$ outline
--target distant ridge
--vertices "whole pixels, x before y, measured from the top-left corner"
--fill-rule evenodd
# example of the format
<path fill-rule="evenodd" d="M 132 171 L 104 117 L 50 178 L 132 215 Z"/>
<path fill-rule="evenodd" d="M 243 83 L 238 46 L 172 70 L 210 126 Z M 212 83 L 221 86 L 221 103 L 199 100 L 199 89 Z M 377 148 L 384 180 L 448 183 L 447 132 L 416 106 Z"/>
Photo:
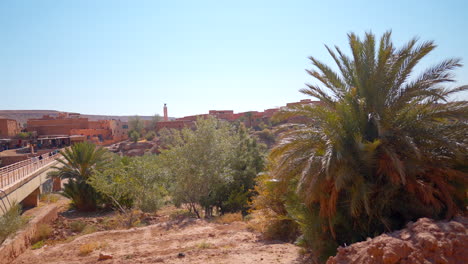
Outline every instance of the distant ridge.
<path fill-rule="evenodd" d="M 40 118 L 44 115 L 56 116 L 63 111 L 51 110 L 0 110 L 0 118 L 14 119 L 22 125 L 26 123 L 28 119 L 35 119 Z M 119 120 L 126 122 L 130 118 L 135 115 L 118 116 L 108 115 L 95 115 L 81 114 L 81 116 L 87 118 L 92 121 L 103 120 L 115 119 Z M 151 120 L 153 116 L 140 116 L 138 117 L 144 120 Z M 174 118 L 169 118 L 172 119 Z"/>

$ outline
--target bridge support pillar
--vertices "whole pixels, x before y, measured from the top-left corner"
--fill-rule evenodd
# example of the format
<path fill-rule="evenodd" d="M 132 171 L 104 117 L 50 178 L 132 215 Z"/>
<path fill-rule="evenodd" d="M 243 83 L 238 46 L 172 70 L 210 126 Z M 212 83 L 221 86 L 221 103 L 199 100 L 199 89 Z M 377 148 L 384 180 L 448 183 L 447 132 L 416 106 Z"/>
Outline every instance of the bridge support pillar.
<path fill-rule="evenodd" d="M 40 190 L 40 188 L 38 188 L 36 189 L 22 201 L 22 205 L 24 208 L 28 208 L 35 207 L 38 205 Z"/>
<path fill-rule="evenodd" d="M 61 178 L 59 177 L 54 177 L 53 180 L 53 185 L 52 190 L 53 192 L 57 192 L 61 190 L 62 186 L 61 188 Z"/>

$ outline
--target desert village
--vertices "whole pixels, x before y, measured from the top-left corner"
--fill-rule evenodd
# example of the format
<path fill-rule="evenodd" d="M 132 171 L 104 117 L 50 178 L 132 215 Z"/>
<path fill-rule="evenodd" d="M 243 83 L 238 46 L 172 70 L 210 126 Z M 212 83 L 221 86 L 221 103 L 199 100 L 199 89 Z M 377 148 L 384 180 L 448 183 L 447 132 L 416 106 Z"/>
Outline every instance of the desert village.
<path fill-rule="evenodd" d="M 0 166 L 0 264 L 399 264 L 468 264 L 468 33 L 468 1 L 241 1 L 122 1 L 108 0 L 52 1 L 0 1 Z"/>
<path fill-rule="evenodd" d="M 0 118 L 0 167 L 6 166 L 17 162 L 47 153 L 54 149 L 60 148 L 71 145 L 78 142 L 88 141 L 101 146 L 107 146 L 128 140 L 129 125 L 127 121 L 122 121 L 118 119 L 90 121 L 89 118 L 81 117 L 79 113 L 74 113 L 60 112 L 57 116 L 46 115 L 36 119 L 28 119 L 24 128 L 14 119 Z M 182 118 L 169 118 L 167 105 L 164 104 L 162 120 L 157 121 L 153 128 L 150 120 L 142 120 L 146 131 L 153 130 L 157 132 L 164 128 L 171 129 L 181 129 L 185 127 L 193 127 L 198 118 L 216 117 L 217 119 L 232 122 L 242 122 L 248 127 L 254 127 L 261 123 L 269 123 L 271 118 L 280 108 L 273 108 L 262 111 L 252 111 L 236 113 L 232 110 L 210 110 L 208 114 L 202 114 L 180 117 Z M 309 99 L 305 99 L 298 102 L 288 103 L 286 107 L 299 104 L 317 104 L 319 101 L 313 101 Z"/>

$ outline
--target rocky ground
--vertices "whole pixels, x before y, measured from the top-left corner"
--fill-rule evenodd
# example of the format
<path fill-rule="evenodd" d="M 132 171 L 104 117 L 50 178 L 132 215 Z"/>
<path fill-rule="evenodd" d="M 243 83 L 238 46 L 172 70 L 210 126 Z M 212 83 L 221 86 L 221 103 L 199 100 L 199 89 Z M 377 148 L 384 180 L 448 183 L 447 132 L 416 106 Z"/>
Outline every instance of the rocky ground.
<path fill-rule="evenodd" d="M 227 263 L 298 263 L 299 255 L 299 249 L 294 245 L 277 241 L 265 241 L 260 238 L 259 234 L 248 231 L 246 222 L 238 221 L 223 224 L 192 218 L 174 218 L 164 211 L 156 216 L 142 215 L 142 224 L 151 224 L 147 226 L 128 229 L 105 231 L 96 231 L 113 227 L 106 223 L 117 217 L 104 212 L 100 215 L 82 215 L 71 213 L 63 214 L 53 226 L 54 232 L 42 248 L 34 250 L 30 248 L 12 263 L 68 263 L 165 263 Z M 71 223 L 76 221 L 85 222 L 87 226 L 95 226 L 90 232 L 95 232 L 86 235 L 78 234 L 78 230 L 71 230 Z"/>
<path fill-rule="evenodd" d="M 111 211 L 103 211 L 95 213 L 81 213 L 64 208 L 59 217 L 49 228 L 50 232 L 40 246 L 33 246 L 15 260 L 14 264 L 45 263 L 116 263 L 192 263 L 199 264 L 256 263 L 305 263 L 300 254 L 300 249 L 292 244 L 278 241 L 264 241 L 259 234 L 249 230 L 249 222 L 240 221 L 241 215 L 234 215 L 230 218 L 217 218 L 208 221 L 194 218 L 186 211 L 172 207 L 165 207 L 156 214 L 148 214 L 137 212 L 133 213 L 132 221 L 128 221 L 128 217 Z M 337 255 L 328 259 L 327 264 L 407 264 L 446 263 L 461 264 L 468 263 L 468 217 L 458 217 L 451 221 L 435 221 L 425 218 L 420 219 L 414 223 L 409 223 L 406 228 L 392 233 L 384 234 L 366 241 L 339 248 Z M 128 223 L 135 227 L 128 228 Z"/>
<path fill-rule="evenodd" d="M 363 242 L 353 244 L 347 247 L 338 249 L 338 254 L 327 261 L 327 264 L 393 264 L 397 263 L 402 264 L 421 264 L 432 263 L 443 264 L 447 263 L 454 264 L 464 264 L 468 263 L 468 218 L 464 217 L 458 217 L 451 221 L 439 221 L 437 222 L 427 218 L 422 218 L 414 223 L 409 223 L 405 229 L 395 232 L 381 235 Z"/>
<path fill-rule="evenodd" d="M 137 142 L 126 141 L 115 144 L 108 146 L 108 149 L 112 152 L 120 154 L 124 156 L 141 156 L 145 154 L 145 153 L 149 153 L 154 154 L 158 152 L 157 143 L 153 141 L 149 141 L 144 140 Z"/>

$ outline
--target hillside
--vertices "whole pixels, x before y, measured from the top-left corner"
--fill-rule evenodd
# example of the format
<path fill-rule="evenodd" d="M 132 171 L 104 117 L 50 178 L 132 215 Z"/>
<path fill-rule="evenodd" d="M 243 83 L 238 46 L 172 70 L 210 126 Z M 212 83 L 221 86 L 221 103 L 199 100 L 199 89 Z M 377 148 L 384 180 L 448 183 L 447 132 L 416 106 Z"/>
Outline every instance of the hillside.
<path fill-rule="evenodd" d="M 0 110 L 0 118 L 14 119 L 22 125 L 26 123 L 28 119 L 40 118 L 44 115 L 56 116 L 62 111 L 50 110 Z M 95 121 L 100 120 L 119 119 L 123 121 L 129 121 L 127 120 L 134 115 L 121 116 L 109 115 L 95 115 L 81 114 L 82 117 L 89 118 L 89 120 Z M 151 120 L 153 116 L 138 116 L 144 120 Z"/>

